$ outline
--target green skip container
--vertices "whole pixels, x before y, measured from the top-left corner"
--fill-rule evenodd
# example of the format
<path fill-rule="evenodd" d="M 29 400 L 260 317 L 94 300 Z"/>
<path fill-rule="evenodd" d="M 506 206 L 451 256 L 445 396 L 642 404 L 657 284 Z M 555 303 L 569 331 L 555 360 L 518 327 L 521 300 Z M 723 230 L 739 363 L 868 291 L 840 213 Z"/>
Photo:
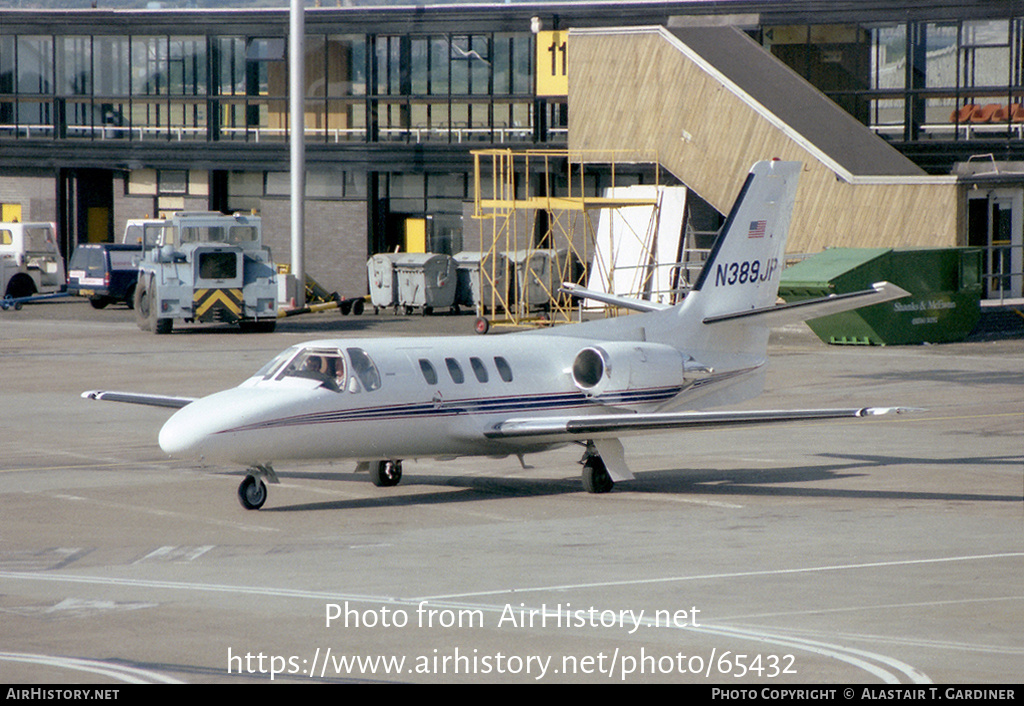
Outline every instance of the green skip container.
<path fill-rule="evenodd" d="M 785 269 L 781 276 L 779 295 L 788 303 L 835 294 L 842 294 L 869 289 L 874 282 L 889 281 L 912 293 L 909 297 L 808 321 L 808 325 L 817 336 L 827 343 L 863 345 L 899 345 L 961 341 L 975 328 L 980 316 L 982 250 L 966 248 L 913 249 L 835 248 L 822 252 Z"/>

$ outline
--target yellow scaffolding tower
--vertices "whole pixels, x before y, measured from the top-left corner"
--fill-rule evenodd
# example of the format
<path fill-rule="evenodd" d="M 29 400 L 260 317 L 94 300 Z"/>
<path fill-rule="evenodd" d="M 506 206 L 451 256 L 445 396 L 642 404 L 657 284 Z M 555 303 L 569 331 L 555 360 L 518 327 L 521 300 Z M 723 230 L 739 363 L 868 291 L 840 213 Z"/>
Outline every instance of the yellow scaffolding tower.
<path fill-rule="evenodd" d="M 605 268 L 608 264 L 597 255 L 596 229 L 590 215 L 595 211 L 641 206 L 651 207 L 651 220 L 646 233 L 637 238 L 651 244 L 658 224 L 658 198 L 622 198 L 586 195 L 587 168 L 597 163 L 610 170 L 610 187 L 615 188 L 617 164 L 649 163 L 655 165 L 655 186 L 660 185 L 660 168 L 655 154 L 624 151 L 583 153 L 564 150 L 528 150 L 492 149 L 474 151 L 474 218 L 480 222 L 481 253 L 477 331 L 484 334 L 490 325 L 546 325 L 571 321 L 574 310 L 573 298 L 559 291 L 563 282 L 585 283 L 593 268 Z M 633 291 L 644 292 L 644 272 L 638 271 Z M 600 272 L 605 282 L 611 282 L 611 272 Z"/>

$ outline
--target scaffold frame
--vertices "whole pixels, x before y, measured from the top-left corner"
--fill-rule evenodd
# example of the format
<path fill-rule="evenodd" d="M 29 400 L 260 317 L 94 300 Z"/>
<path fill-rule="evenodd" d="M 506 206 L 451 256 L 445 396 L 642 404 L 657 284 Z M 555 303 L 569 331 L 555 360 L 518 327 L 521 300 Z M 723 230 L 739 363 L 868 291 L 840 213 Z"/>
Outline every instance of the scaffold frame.
<path fill-rule="evenodd" d="M 660 170 L 656 154 L 648 151 L 580 152 L 565 150 L 529 150 L 491 149 L 474 151 L 474 219 L 480 223 L 481 250 L 480 273 L 481 301 L 477 301 L 478 331 L 485 332 L 491 324 L 517 326 L 566 323 L 582 316 L 582 302 L 560 291 L 564 282 L 583 283 L 605 264 L 596 256 L 598 248 L 593 212 L 640 206 L 651 208 L 651 218 L 645 233 L 634 235 L 649 248 L 656 237 L 658 221 L 658 199 L 587 195 L 586 190 L 587 169 L 599 164 L 610 176 L 603 192 L 615 189 L 618 164 L 653 164 L 656 186 L 660 186 Z M 640 267 L 632 288 L 641 293 L 651 285 Z M 610 282 L 612 273 L 604 271 L 599 274 Z M 608 306 L 605 314 L 614 315 L 616 310 Z"/>

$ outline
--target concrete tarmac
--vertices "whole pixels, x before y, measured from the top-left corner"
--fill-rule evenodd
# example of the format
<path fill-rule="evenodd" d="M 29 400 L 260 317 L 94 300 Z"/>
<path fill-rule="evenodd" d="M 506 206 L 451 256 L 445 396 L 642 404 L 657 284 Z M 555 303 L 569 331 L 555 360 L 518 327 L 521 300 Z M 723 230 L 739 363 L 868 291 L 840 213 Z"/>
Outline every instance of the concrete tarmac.
<path fill-rule="evenodd" d="M 773 333 L 768 388 L 749 408 L 903 405 L 926 409 L 913 415 L 632 437 L 623 442 L 636 478 L 601 496 L 582 491 L 578 448 L 514 459 L 405 460 L 402 485 L 377 489 L 348 462 L 277 464 L 282 479 L 261 511 L 242 510 L 235 493 L 243 469 L 195 466 L 166 458 L 155 439 L 170 410 L 82 400 L 81 391 L 99 388 L 197 396 L 235 385 L 291 343 L 318 337 L 471 333 L 472 316 L 314 315 L 281 321 L 275 334 L 240 334 L 227 327 L 180 327 L 167 337 L 141 333 L 123 307 L 98 311 L 75 299 L 0 313 L 0 444 L 0 682 L 10 684 L 407 682 L 608 683 L 673 682 L 761 688 L 797 684 L 1019 684 L 1024 652 L 1024 341 L 1016 339 L 927 346 L 876 348 L 826 346 L 801 326 Z"/>

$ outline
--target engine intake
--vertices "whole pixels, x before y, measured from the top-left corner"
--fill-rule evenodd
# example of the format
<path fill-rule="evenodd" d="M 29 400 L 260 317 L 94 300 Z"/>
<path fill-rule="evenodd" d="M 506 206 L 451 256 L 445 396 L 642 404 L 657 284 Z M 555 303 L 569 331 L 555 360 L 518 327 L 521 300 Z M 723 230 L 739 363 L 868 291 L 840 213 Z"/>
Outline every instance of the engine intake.
<path fill-rule="evenodd" d="M 584 390 L 593 388 L 598 385 L 605 376 L 607 365 L 602 350 L 595 348 L 585 348 L 577 354 L 572 370 L 573 378 L 577 386 Z"/>
<path fill-rule="evenodd" d="M 574 384 L 591 400 L 607 406 L 628 409 L 639 409 L 657 406 L 678 394 L 684 384 L 685 356 L 673 347 L 661 344 L 647 343 L 612 342 L 581 349 L 574 358 L 571 371 Z"/>

